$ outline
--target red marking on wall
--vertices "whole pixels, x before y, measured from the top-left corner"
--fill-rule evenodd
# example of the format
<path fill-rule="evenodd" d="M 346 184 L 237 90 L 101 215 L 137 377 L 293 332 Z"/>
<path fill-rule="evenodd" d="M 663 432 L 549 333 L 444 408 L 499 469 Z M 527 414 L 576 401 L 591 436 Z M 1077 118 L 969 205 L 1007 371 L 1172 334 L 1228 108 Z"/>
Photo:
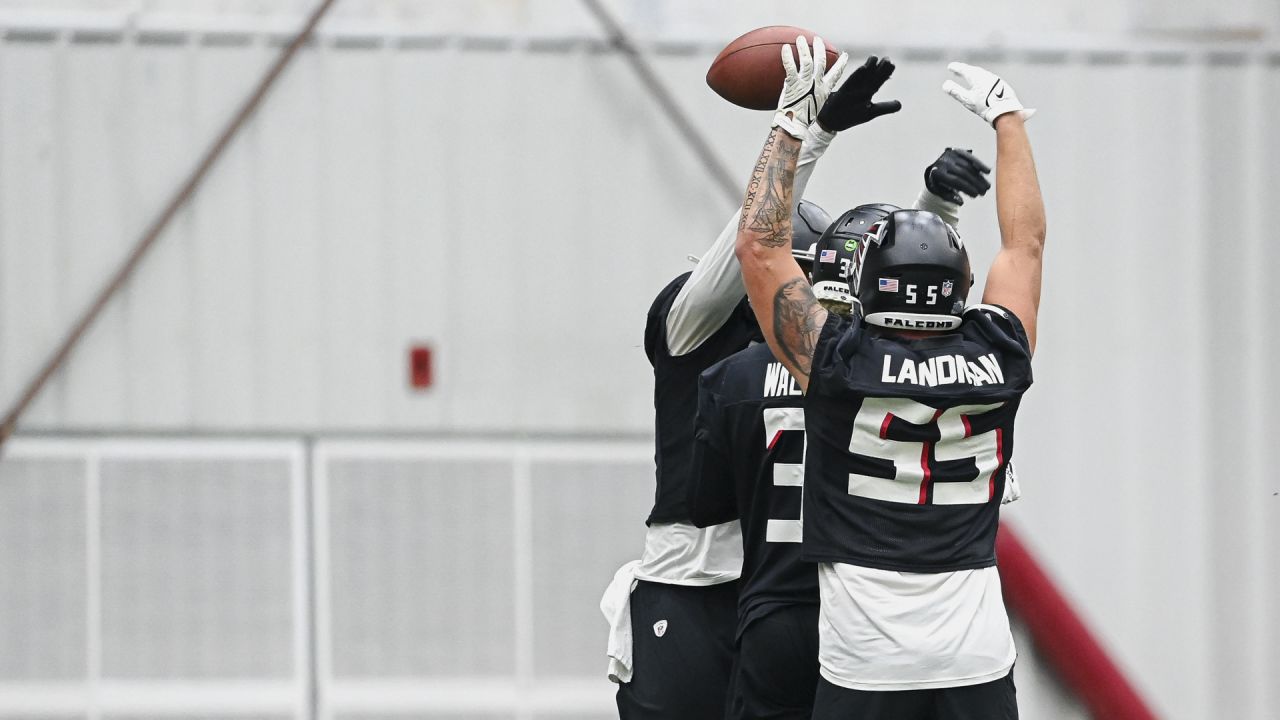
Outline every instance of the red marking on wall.
<path fill-rule="evenodd" d="M 433 372 L 432 351 L 430 347 L 423 345 L 415 345 L 410 348 L 409 366 L 410 370 L 410 387 L 415 390 L 427 390 L 433 385 Z"/>

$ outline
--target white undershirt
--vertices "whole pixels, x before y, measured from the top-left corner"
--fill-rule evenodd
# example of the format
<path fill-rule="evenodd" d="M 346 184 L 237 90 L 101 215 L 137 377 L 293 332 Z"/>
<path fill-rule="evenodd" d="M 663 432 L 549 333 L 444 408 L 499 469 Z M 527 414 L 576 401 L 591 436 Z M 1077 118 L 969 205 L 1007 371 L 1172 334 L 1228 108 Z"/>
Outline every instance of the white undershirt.
<path fill-rule="evenodd" d="M 700 529 L 688 523 L 655 523 L 647 529 L 643 557 L 633 573 L 636 579 L 669 584 L 692 586 L 709 586 L 737 580 L 741 573 L 743 553 L 740 523 L 735 521 Z"/>
<path fill-rule="evenodd" d="M 819 622 L 819 655 L 821 675 L 835 685 L 857 690 L 910 690 L 973 685 L 1003 678 L 1013 666 L 1016 654 L 996 567 L 931 574 L 902 573 L 845 564 L 822 563 L 818 566 L 821 603 Z"/>
<path fill-rule="evenodd" d="M 954 227 L 958 227 L 960 205 L 935 195 L 926 188 L 921 191 L 916 201 L 914 209 L 932 212 L 940 216 L 946 222 Z"/>

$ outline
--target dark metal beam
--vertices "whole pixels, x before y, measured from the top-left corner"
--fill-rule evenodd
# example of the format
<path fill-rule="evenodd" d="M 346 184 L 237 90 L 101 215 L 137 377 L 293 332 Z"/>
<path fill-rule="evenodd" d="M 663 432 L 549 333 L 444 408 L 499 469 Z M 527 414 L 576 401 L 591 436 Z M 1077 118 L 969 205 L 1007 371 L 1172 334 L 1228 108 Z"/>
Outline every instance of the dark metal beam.
<path fill-rule="evenodd" d="M 662 81 L 626 31 L 602 4 L 600 0 L 582 0 L 588 9 L 605 30 L 612 45 L 622 53 L 653 98 L 675 125 L 678 132 L 689 145 L 715 183 L 731 203 L 740 206 L 745 193 L 745 182 L 735 178 L 716 154 L 705 136 L 693 122 Z"/>
<path fill-rule="evenodd" d="M 257 109 L 276 81 L 300 49 L 312 35 L 317 25 L 337 0 L 321 0 L 302 28 L 291 40 L 202 157 L 194 169 L 151 223 L 120 266 L 114 271 L 23 391 L 0 423 L 0 449 L 12 434 L 22 416 L 56 372 L 63 366 L 87 331 L 92 327 L 108 304 L 125 284 L 177 214 L 193 196 L 231 142 Z"/>

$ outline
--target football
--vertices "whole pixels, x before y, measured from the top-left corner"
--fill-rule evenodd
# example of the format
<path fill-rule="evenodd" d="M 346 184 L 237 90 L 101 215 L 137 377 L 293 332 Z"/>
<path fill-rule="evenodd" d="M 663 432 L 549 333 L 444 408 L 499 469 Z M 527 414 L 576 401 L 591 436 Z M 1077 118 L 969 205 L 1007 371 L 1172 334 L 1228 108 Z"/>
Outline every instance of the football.
<path fill-rule="evenodd" d="M 812 47 L 814 32 L 794 26 L 767 26 L 747 32 L 729 43 L 712 62 L 706 77 L 707 84 L 719 95 L 735 105 L 756 110 L 771 110 L 776 108 L 785 76 L 781 58 L 781 46 L 794 44 L 798 36 L 804 35 Z M 828 43 L 826 50 L 828 69 L 835 62 L 840 52 Z"/>

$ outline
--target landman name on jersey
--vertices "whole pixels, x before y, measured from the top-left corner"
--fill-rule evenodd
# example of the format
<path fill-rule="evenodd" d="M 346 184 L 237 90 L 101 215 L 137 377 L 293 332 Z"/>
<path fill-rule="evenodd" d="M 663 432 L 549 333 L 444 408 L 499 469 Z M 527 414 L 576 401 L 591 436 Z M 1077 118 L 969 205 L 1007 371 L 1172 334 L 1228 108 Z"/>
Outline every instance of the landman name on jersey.
<path fill-rule="evenodd" d="M 904 358 L 895 374 L 893 366 L 894 358 L 889 354 L 884 355 L 881 381 L 885 383 L 907 383 L 932 387 L 953 384 L 969 384 L 975 386 L 1005 383 L 1004 374 L 994 353 L 989 353 L 978 358 L 976 363 L 959 354 L 934 357 L 924 361 L 915 362 Z"/>

